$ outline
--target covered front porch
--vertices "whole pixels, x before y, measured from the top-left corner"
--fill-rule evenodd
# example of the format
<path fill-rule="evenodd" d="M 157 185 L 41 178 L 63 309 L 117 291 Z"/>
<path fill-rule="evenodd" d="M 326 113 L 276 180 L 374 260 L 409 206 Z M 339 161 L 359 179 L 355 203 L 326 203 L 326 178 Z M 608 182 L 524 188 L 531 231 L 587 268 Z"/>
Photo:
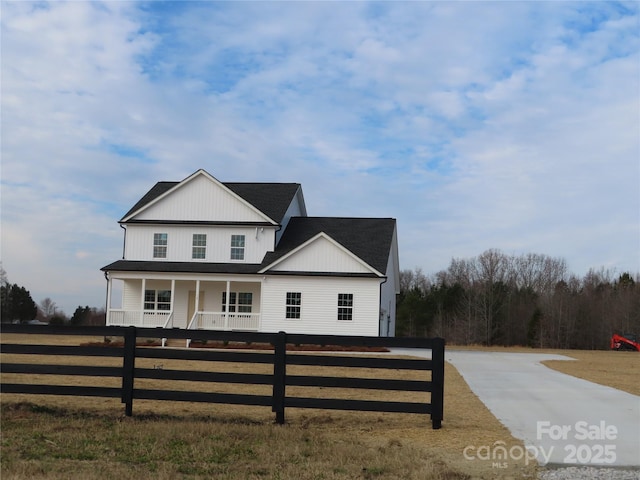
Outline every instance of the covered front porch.
<path fill-rule="evenodd" d="M 203 278 L 190 279 L 176 278 L 164 278 L 159 274 L 149 274 L 143 277 L 135 277 L 130 274 L 121 274 L 113 273 L 108 277 L 106 325 L 216 330 L 261 331 L 261 279 L 250 280 Z M 121 288 L 121 304 L 114 307 L 114 292 Z"/>

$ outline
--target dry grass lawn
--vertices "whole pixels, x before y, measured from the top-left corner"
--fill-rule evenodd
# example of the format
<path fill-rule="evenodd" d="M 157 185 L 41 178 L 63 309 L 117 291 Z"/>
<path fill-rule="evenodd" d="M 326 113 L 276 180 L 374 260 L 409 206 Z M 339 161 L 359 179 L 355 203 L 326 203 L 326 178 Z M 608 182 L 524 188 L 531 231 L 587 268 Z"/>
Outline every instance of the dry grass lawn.
<path fill-rule="evenodd" d="M 491 461 L 465 460 L 462 452 L 466 446 L 492 446 L 496 442 L 505 442 L 507 448 L 523 444 L 511 436 L 470 390 L 455 368 L 447 363 L 445 375 L 445 412 L 442 430 L 432 430 L 427 416 L 404 414 L 287 409 L 285 427 L 273 425 L 274 415 L 269 408 L 135 400 L 132 419 L 123 415 L 124 408 L 118 399 L 2 394 L 1 474 L 3 479 L 171 479 L 175 478 L 274 479 L 481 479 L 536 478 L 536 465 L 511 462 L 504 468 L 495 468 Z M 138 359 L 135 366 L 189 369 L 262 373 L 271 371 L 269 366 L 262 365 Z M 270 394 L 270 387 L 136 380 L 136 387 Z M 419 393 L 401 394 L 375 391 L 289 388 L 287 394 L 304 396 L 339 394 L 341 398 L 368 398 L 418 401 Z M 620 352 L 588 352 L 576 362 L 557 362 L 563 364 L 589 364 L 591 355 L 605 354 L 609 372 L 629 368 L 627 364 L 637 359 Z M 119 386 L 119 379 L 74 377 L 58 377 L 63 383 Z M 347 370 L 297 366 L 287 369 L 290 374 L 347 375 Z M 47 383 L 52 377 L 3 374 L 3 382 Z M 120 365 L 121 359 L 95 358 L 85 360 L 92 365 Z M 76 344 L 96 339 L 61 336 L 55 343 Z M 389 371 L 385 374 L 395 378 L 417 378 L 415 372 Z M 3 341 L 35 343 L 33 336 L 27 340 L 17 335 L 3 335 Z M 350 376 L 380 375 L 379 371 L 358 369 L 357 373 L 349 371 Z M 2 362 L 27 361 L 22 356 L 2 354 Z M 80 358 L 63 357 L 56 362 L 79 364 Z M 30 362 L 50 363 L 46 357 L 33 357 Z M 581 369 L 588 372 L 597 371 L 592 365 Z"/>
<path fill-rule="evenodd" d="M 640 352 L 624 351 L 565 351 L 562 353 L 578 361 L 572 361 L 552 360 L 543 362 L 543 364 L 555 370 L 599 384 L 612 387 L 636 395 L 640 396 Z"/>

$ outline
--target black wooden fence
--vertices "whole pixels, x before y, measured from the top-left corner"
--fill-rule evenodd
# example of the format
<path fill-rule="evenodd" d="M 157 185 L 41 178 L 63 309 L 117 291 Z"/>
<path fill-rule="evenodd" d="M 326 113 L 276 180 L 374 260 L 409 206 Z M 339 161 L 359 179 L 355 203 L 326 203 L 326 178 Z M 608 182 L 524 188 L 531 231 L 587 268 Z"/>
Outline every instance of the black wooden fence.
<path fill-rule="evenodd" d="M 4 393 L 92 396 L 121 398 L 127 416 L 132 416 L 134 399 L 164 400 L 270 406 L 280 424 L 284 423 L 286 407 L 430 414 L 433 429 L 439 429 L 443 418 L 444 340 L 440 338 L 429 339 L 285 334 L 215 331 L 125 327 L 81 327 L 14 325 L 2 325 L 2 334 L 71 335 L 124 338 L 124 344 L 107 346 L 1 343 L 1 352 L 5 354 L 99 357 L 122 357 L 122 367 L 0 362 L 1 373 L 39 374 L 122 378 L 122 387 L 56 385 L 52 384 L 8 383 L 3 376 L 0 389 Z M 216 362 L 235 362 L 273 365 L 273 374 L 237 373 L 147 368 L 135 368 L 136 358 L 192 360 Z M 431 371 L 430 378 L 419 380 L 287 375 L 288 365 Z M 322 398 L 287 396 L 285 389 L 290 386 L 321 387 L 418 392 L 416 402 Z M 134 381 L 141 378 L 272 386 L 272 395 L 263 395 L 135 388 Z M 286 350 L 286 344 L 357 347 L 415 348 L 431 350 L 431 359 L 421 358 L 412 359 L 375 356 L 316 353 L 297 353 Z M 272 346 L 267 350 L 195 349 L 148 347 L 140 339 L 186 339 L 195 337 L 204 341 L 239 342 Z"/>

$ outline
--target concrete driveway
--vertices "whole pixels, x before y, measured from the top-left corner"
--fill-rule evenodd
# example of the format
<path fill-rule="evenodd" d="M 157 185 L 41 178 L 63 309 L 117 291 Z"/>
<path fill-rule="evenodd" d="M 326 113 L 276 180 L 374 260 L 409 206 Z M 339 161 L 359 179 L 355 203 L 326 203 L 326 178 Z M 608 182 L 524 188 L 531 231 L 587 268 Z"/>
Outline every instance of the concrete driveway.
<path fill-rule="evenodd" d="M 621 466 L 640 467 L 640 397 L 615 389 L 603 386 L 561 373 L 544 366 L 539 362 L 553 359 L 572 361 L 569 357 L 551 354 L 483 352 L 446 350 L 445 359 L 455 366 L 472 390 L 489 409 L 511 432 L 525 444 L 525 452 L 507 452 L 514 455 L 522 453 L 536 459 L 542 465 Z M 467 453 L 472 456 L 477 450 L 471 449 Z M 397 353 L 410 354 L 406 350 Z M 445 425 L 447 415 L 445 403 Z"/>

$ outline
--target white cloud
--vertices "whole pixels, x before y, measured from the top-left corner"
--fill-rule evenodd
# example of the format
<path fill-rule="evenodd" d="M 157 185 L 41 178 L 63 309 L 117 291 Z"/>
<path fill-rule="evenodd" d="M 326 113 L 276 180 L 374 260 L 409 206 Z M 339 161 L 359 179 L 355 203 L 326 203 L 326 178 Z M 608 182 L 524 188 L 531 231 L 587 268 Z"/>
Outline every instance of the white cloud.
<path fill-rule="evenodd" d="M 398 218 L 402 268 L 422 267 L 427 272 L 446 267 L 451 257 L 473 256 L 488 248 L 536 252 L 565 257 L 578 274 L 600 264 L 640 271 L 638 218 L 640 65 L 637 4 L 557 2 L 264 3 L 5 2 L 2 6 L 2 261 L 10 279 L 33 289 L 37 301 L 47 295 L 70 311 L 78 304 L 102 304 L 105 285 L 98 268 L 120 257 L 122 235 L 115 221 L 157 180 L 179 180 L 202 167 L 223 181 L 299 181 L 303 186 L 310 215 L 390 215 Z"/>

